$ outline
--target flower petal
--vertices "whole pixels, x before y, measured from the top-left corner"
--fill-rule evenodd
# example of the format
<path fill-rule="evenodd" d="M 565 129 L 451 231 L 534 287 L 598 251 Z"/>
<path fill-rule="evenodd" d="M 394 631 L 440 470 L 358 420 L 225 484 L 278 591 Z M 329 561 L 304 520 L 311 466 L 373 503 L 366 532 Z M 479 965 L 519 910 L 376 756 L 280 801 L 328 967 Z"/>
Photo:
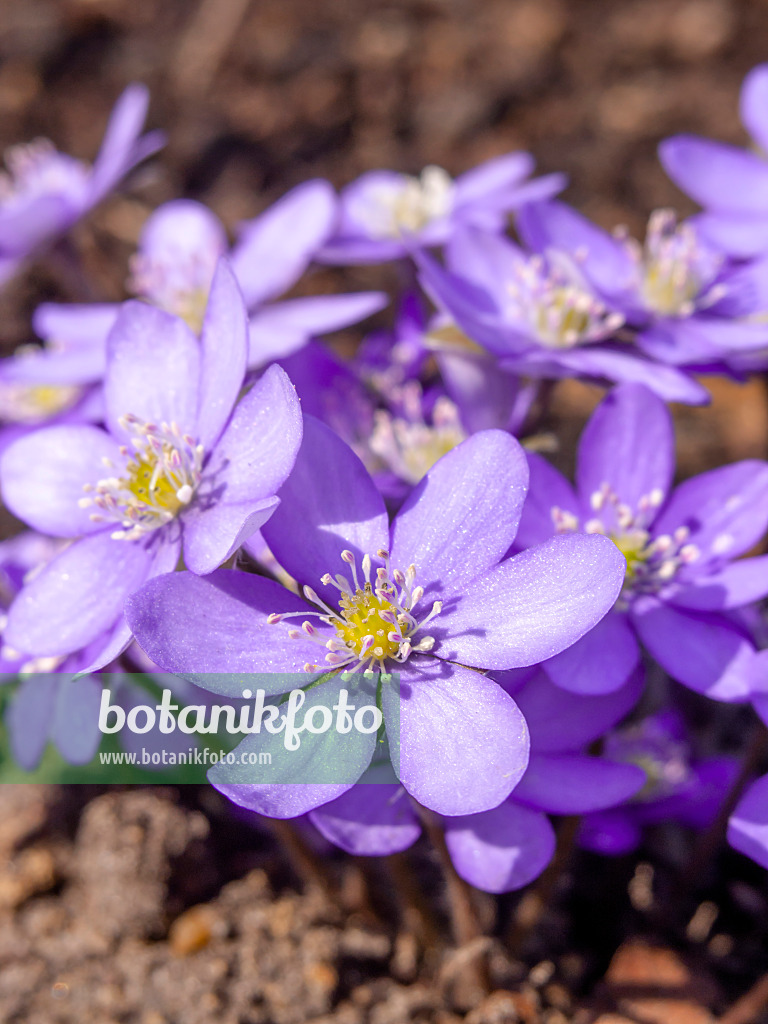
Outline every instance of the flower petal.
<path fill-rule="evenodd" d="M 201 352 L 197 439 L 208 451 L 215 445 L 234 407 L 243 384 L 245 373 L 248 343 L 248 330 L 247 313 L 237 282 L 227 261 L 222 258 L 218 263 L 213 279 L 200 337 Z"/>
<path fill-rule="evenodd" d="M 690 541 L 699 551 L 699 557 L 681 571 L 679 579 L 693 579 L 708 562 L 734 558 L 745 552 L 761 539 L 768 525 L 768 463 L 756 460 L 744 461 L 720 467 L 684 481 L 675 491 L 653 526 L 653 536 L 672 535 L 677 528 L 685 525 L 690 531 Z"/>
<path fill-rule="evenodd" d="M 226 503 L 213 504 L 209 507 L 191 507 L 184 515 L 184 562 L 192 572 L 198 575 L 209 573 L 229 559 L 256 530 L 260 529 L 273 513 L 279 502 L 278 498 L 273 497 L 254 501 L 234 504 Z"/>
<path fill-rule="evenodd" d="M 532 754 L 529 767 L 515 791 L 515 800 L 523 802 L 534 809 L 560 815 L 581 814 L 601 810 L 624 802 L 640 790 L 648 782 L 645 772 L 638 766 L 577 754 Z"/>
<path fill-rule="evenodd" d="M 472 436 L 438 460 L 407 498 L 392 526 L 392 565 L 403 570 L 412 563 L 416 565 L 419 582 L 457 591 L 500 561 L 514 541 L 528 485 L 528 467 L 521 445 L 510 435 L 501 431 L 483 431 Z"/>
<path fill-rule="evenodd" d="M 104 530 L 104 524 L 92 522 L 93 507 L 81 508 L 78 503 L 85 497 L 84 485 L 94 485 L 110 473 L 103 460 L 122 463 L 117 443 L 101 429 L 84 425 L 63 425 L 41 429 L 20 437 L 4 451 L 0 460 L 0 474 L 4 502 L 13 513 L 29 525 L 43 533 L 61 537 L 73 537 Z"/>
<path fill-rule="evenodd" d="M 122 614 L 125 598 L 140 587 L 150 571 L 156 551 L 139 541 L 112 540 L 109 529 L 77 541 L 65 549 L 26 584 L 10 607 L 4 639 L 12 648 L 37 656 L 57 656 L 71 653 L 83 647 L 114 626 Z"/>
<path fill-rule="evenodd" d="M 631 818 L 628 811 L 621 808 L 609 811 L 595 813 L 584 818 L 581 823 L 578 835 L 578 843 L 580 847 L 595 853 L 606 856 L 620 856 L 633 851 L 641 843 L 642 831 Z"/>
<path fill-rule="evenodd" d="M 759 779 L 751 785 L 739 802 L 729 821 L 727 837 L 730 845 L 762 866 L 768 868 L 768 774 Z"/>
<path fill-rule="evenodd" d="M 678 135 L 663 141 L 659 147 L 659 157 L 666 173 L 681 189 L 703 206 L 731 213 L 768 213 L 768 164 L 761 158 L 740 148 L 691 135 Z"/>
<path fill-rule="evenodd" d="M 536 384 L 524 384 L 516 375 L 502 369 L 496 360 L 479 353 L 465 353 L 443 349 L 435 352 L 441 378 L 449 398 L 457 405 L 461 421 L 469 433 L 490 429 L 504 429 L 514 433 L 519 432 L 536 396 Z"/>
<path fill-rule="evenodd" d="M 251 317 L 249 327 L 249 348 L 248 365 L 250 369 L 257 369 L 275 360 L 287 358 L 305 346 L 312 337 L 358 323 L 385 306 L 389 300 L 385 293 L 378 292 L 362 292 L 357 294 L 302 297 L 261 307 Z"/>
<path fill-rule="evenodd" d="M 764 151 L 768 150 L 768 65 L 762 64 L 752 69 L 746 76 L 742 85 L 740 99 L 740 115 L 742 122 L 753 138 Z"/>
<path fill-rule="evenodd" d="M 393 763 L 403 786 L 419 803 L 443 815 L 469 814 L 495 807 L 512 791 L 524 772 L 528 761 L 529 738 L 525 720 L 511 697 L 490 678 L 461 666 L 442 664 L 436 660 L 412 657 L 401 670 L 399 687 L 393 682 L 382 682 L 382 704 Z"/>
<path fill-rule="evenodd" d="M 370 763 L 377 743 L 376 733 L 364 733 L 354 729 L 347 733 L 337 732 L 334 726 L 322 733 L 300 731 L 298 749 L 288 749 L 289 736 L 285 724 L 281 733 L 263 732 L 249 735 L 234 749 L 235 764 L 221 761 L 208 771 L 208 780 L 221 792 L 236 803 L 269 817 L 290 818 L 303 814 L 338 797 L 356 783 Z M 339 701 L 340 691 L 350 685 L 340 677 L 336 678 L 305 692 L 305 700 L 295 719 L 298 729 L 312 707 L 321 706 L 330 711 Z M 375 690 L 372 685 L 367 702 L 375 705 Z M 271 755 L 268 763 L 261 757 L 263 753 Z M 287 704 L 280 706 L 285 717 Z M 362 688 L 358 684 L 356 697 Z"/>
<path fill-rule="evenodd" d="M 535 167 L 535 161 L 528 152 L 513 152 L 489 159 L 457 177 L 454 183 L 455 203 L 457 207 L 483 202 L 499 192 L 504 192 L 520 183 L 532 173 Z"/>
<path fill-rule="evenodd" d="M 293 686 L 294 681 L 289 674 L 301 672 L 303 664 L 317 659 L 322 649 L 308 639 L 291 639 L 284 624 L 269 624 L 266 619 L 271 613 L 310 612 L 306 602 L 270 580 L 241 572 L 217 570 L 203 577 L 187 572 L 170 573 L 152 580 L 126 602 L 125 614 L 139 644 L 151 659 L 163 670 L 180 674 L 206 689 L 232 696 L 241 696 L 243 673 L 264 675 L 257 685 L 272 693 L 281 693 Z"/>
<path fill-rule="evenodd" d="M 644 689 L 644 674 L 639 670 L 619 689 L 607 694 L 595 695 L 582 695 L 563 690 L 552 683 L 543 671 L 539 670 L 536 675 L 514 692 L 514 696 L 528 724 L 531 738 L 531 749 L 537 753 L 556 753 L 579 750 L 603 735 L 634 709 Z"/>
<path fill-rule="evenodd" d="M 53 721 L 59 677 L 55 673 L 35 674 L 22 680 L 5 716 L 9 733 L 11 752 L 15 761 L 26 771 L 33 771 L 39 764 L 48 741 L 52 721 Z"/>
<path fill-rule="evenodd" d="M 107 340 L 107 370 L 105 382 L 108 427 L 117 438 L 125 435 L 118 421 L 123 415 L 132 414 L 144 421 L 169 424 L 176 422 L 182 430 L 195 436 L 197 431 L 198 393 L 200 381 L 200 348 L 198 340 L 183 320 L 143 302 L 129 301 L 122 306 L 116 322 Z"/>
<path fill-rule="evenodd" d="M 337 197 L 327 181 L 316 179 L 304 183 L 293 189 L 256 218 L 241 225 L 239 239 L 231 254 L 232 265 L 249 308 L 282 294 L 297 281 L 332 230 L 337 214 Z"/>
<path fill-rule="evenodd" d="M 703 610 L 723 610 L 741 607 L 765 597 L 768 592 L 768 554 L 759 557 L 742 559 L 727 565 L 719 571 L 693 578 L 690 583 L 668 588 L 664 599 L 679 607 Z"/>
<path fill-rule="evenodd" d="M 79 216 L 79 197 L 60 194 L 43 194 L 17 205 L 11 203 L 0 208 L 0 252 L 1 256 L 0 275 L 4 281 L 18 268 L 7 257 L 24 257 L 48 239 L 57 235 L 73 224 Z"/>
<path fill-rule="evenodd" d="M 408 849 L 420 835 L 421 827 L 403 787 L 397 784 L 370 784 L 360 782 L 334 800 L 310 812 L 310 820 L 326 839 L 347 852 L 357 856 L 385 856 Z"/>
<path fill-rule="evenodd" d="M 285 371 L 277 366 L 271 366 L 240 401 L 203 470 L 203 476 L 195 501 L 203 506 L 219 503 L 256 504 L 274 495 L 287 478 L 293 467 L 301 444 L 303 425 L 300 405 L 293 386 Z"/>
<path fill-rule="evenodd" d="M 504 359 L 520 373 L 534 373 L 539 376 L 560 378 L 571 376 L 579 376 L 620 383 L 625 382 L 643 384 L 665 401 L 695 405 L 708 404 L 711 400 L 709 393 L 688 374 L 677 368 L 644 358 L 633 353 L 598 345 L 567 350 L 547 351 L 536 353 L 525 353 L 519 360 Z"/>
<path fill-rule="evenodd" d="M 101 684 L 93 675 L 75 679 L 69 678 L 64 674 L 60 679 L 56 695 L 51 730 L 51 738 L 64 759 L 71 764 L 84 765 L 90 762 L 99 746 L 102 736 L 99 727 L 99 716 L 102 688 Z"/>
<path fill-rule="evenodd" d="M 540 875 L 554 855 L 556 842 L 554 830 L 546 816 L 511 802 L 507 801 L 498 807 L 480 814 L 447 819 L 445 836 L 448 849 L 457 872 L 465 881 L 486 892 L 501 893 L 524 887 Z"/>
<path fill-rule="evenodd" d="M 596 626 L 570 647 L 543 663 L 544 671 L 557 686 L 574 693 L 588 695 L 606 694 L 621 688 L 637 667 L 640 660 L 640 651 L 632 629 L 623 613 L 610 611 Z"/>
<path fill-rule="evenodd" d="M 118 99 L 110 116 L 100 150 L 94 162 L 92 174 L 89 181 L 90 205 L 98 201 L 137 163 L 163 146 L 165 139 L 161 132 L 152 132 L 140 139 L 139 136 L 146 117 L 149 101 L 149 90 L 143 84 L 133 83 L 126 88 Z"/>
<path fill-rule="evenodd" d="M 5 361 L 0 369 L 0 376 L 3 381 L 42 385 L 73 384 L 86 384 L 100 382 L 106 371 L 106 344 L 93 346 L 86 345 L 77 348 L 61 350 L 36 349 L 20 356 L 15 356 Z"/>
<path fill-rule="evenodd" d="M 147 257 L 152 267 L 171 268 L 173 273 L 178 266 L 182 274 L 193 265 L 197 273 L 194 279 L 201 287 L 210 285 L 210 281 L 205 281 L 200 271 L 208 266 L 213 272 L 216 256 L 226 252 L 228 245 L 226 232 L 219 218 L 204 204 L 191 199 L 179 199 L 166 202 L 155 209 L 142 226 L 138 246 L 141 255 Z"/>
<path fill-rule="evenodd" d="M 79 653 L 80 663 L 77 667 L 79 675 L 96 672 L 110 665 L 133 642 L 133 635 L 123 614 L 110 632 L 92 643 L 86 651 Z M 177 539 L 156 545 L 151 563 L 147 573 L 146 579 L 174 571 L 178 563 L 181 552 L 181 540 Z M 140 649 L 136 646 L 135 652 L 141 655 Z M 150 662 L 151 671 L 156 667 Z"/>
<path fill-rule="evenodd" d="M 650 653 L 671 676 L 690 688 L 711 698 L 726 701 L 739 701 L 748 699 L 750 692 L 749 672 L 754 650 L 753 646 L 725 617 L 684 611 L 667 606 L 652 598 L 644 598 L 633 603 L 630 613 L 641 640 Z"/>
<path fill-rule="evenodd" d="M 637 272 L 626 248 L 623 244 L 565 203 L 556 201 L 529 203 L 518 212 L 516 226 L 525 244 L 541 254 L 554 249 L 578 257 L 578 269 L 602 295 L 616 298 L 623 297 L 633 285 Z"/>
<path fill-rule="evenodd" d="M 675 463 L 674 432 L 671 417 L 666 405 L 658 396 L 641 384 L 624 384 L 613 389 L 599 405 L 586 425 L 579 444 L 576 476 L 578 492 L 585 506 L 589 507 L 591 497 L 606 482 L 622 502 L 635 512 L 641 499 L 655 491 L 665 498 L 671 485 Z M 612 507 L 609 503 L 600 515 L 610 515 Z"/>
<path fill-rule="evenodd" d="M 43 303 L 36 308 L 32 320 L 34 331 L 41 338 L 56 348 L 68 350 L 82 347 L 95 348 L 105 347 L 108 334 L 114 324 L 120 308 L 116 303 L 73 304 Z"/>
<path fill-rule="evenodd" d="M 388 524 L 383 501 L 361 461 L 338 436 L 318 420 L 305 415 L 302 444 L 292 472 L 279 491 L 281 504 L 263 529 L 264 539 L 281 565 L 302 584 L 309 585 L 325 599 L 335 602 L 339 591 L 320 585 L 320 578 L 327 573 L 335 575 L 348 567 L 341 561 L 341 551 L 350 549 L 359 561 L 366 552 L 375 558 L 377 550 L 389 547 Z"/>
<path fill-rule="evenodd" d="M 605 537 L 574 534 L 559 536 L 509 559 L 474 582 L 461 597 L 447 599 L 440 614 L 428 627 L 439 643 L 434 652 L 441 658 L 483 668 L 515 668 L 543 661 L 574 643 L 598 622 L 614 604 L 623 583 L 626 562 L 613 543 Z"/>
<path fill-rule="evenodd" d="M 564 476 L 543 457 L 533 452 L 526 452 L 530 475 L 530 484 L 522 512 L 519 528 L 515 538 L 515 547 L 522 550 L 550 539 L 555 533 L 553 510 L 558 509 L 569 514 L 579 520 L 583 517 L 583 511 L 573 489 Z"/>
<path fill-rule="evenodd" d="M 764 253 L 768 247 L 768 212 L 760 214 L 726 214 L 705 212 L 696 216 L 692 221 L 701 237 L 713 245 L 736 257 L 748 259 Z"/>

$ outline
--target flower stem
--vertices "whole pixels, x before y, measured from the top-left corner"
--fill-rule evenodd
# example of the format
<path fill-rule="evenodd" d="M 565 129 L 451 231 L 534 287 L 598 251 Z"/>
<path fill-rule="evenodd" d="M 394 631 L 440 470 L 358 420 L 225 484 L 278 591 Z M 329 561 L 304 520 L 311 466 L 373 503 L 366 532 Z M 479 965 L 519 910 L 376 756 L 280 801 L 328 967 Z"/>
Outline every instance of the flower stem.
<path fill-rule="evenodd" d="M 275 838 L 286 854 L 291 867 L 305 886 L 321 890 L 332 899 L 337 899 L 337 890 L 329 874 L 320 863 L 318 858 L 307 845 L 295 827 L 288 820 L 264 818 Z"/>
<path fill-rule="evenodd" d="M 518 955 L 524 942 L 538 924 L 551 900 L 557 884 L 571 857 L 580 822 L 580 816 L 571 816 L 564 819 L 558 833 L 555 854 L 551 862 L 540 876 L 535 886 L 524 894 L 510 923 L 506 938 L 507 949 L 514 956 Z"/>
<path fill-rule="evenodd" d="M 460 947 L 483 935 L 484 931 L 475 907 L 472 887 L 459 876 L 453 864 L 447 847 L 443 830 L 437 822 L 433 814 L 420 806 L 418 810 L 424 830 L 437 854 L 445 884 L 454 942 Z"/>

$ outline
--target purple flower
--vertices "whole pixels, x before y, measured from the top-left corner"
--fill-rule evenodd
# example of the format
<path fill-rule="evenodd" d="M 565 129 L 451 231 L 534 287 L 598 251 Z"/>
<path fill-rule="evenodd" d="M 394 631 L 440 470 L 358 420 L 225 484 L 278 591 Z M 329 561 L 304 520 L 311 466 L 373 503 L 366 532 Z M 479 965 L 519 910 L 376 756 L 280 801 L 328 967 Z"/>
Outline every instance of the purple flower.
<path fill-rule="evenodd" d="M 749 150 L 691 135 L 678 135 L 663 141 L 659 148 L 659 155 L 665 171 L 679 187 L 706 209 L 694 219 L 700 234 L 716 246 L 738 257 L 752 257 L 768 250 L 768 162 L 765 157 L 768 146 L 768 63 L 756 67 L 746 76 L 742 88 L 740 102 L 740 119 L 755 142 L 755 150 Z"/>
<path fill-rule="evenodd" d="M 107 430 L 84 424 L 43 428 L 13 443 L 2 456 L 0 471 L 5 501 L 14 514 L 38 531 L 59 537 L 78 538 L 23 589 L 10 609 L 5 636 L 10 646 L 39 655 L 61 656 L 82 649 L 107 630 L 111 636 L 94 664 L 105 665 L 121 651 L 131 636 L 122 616 L 124 599 L 152 575 L 173 570 L 181 553 L 192 572 L 206 573 L 225 561 L 251 532 L 264 523 L 278 503 L 275 492 L 290 471 L 302 435 L 298 401 L 284 372 L 272 367 L 239 403 L 246 361 L 247 325 L 245 309 L 232 273 L 223 260 L 216 271 L 199 340 L 181 319 L 143 303 L 126 302 L 109 337 L 105 393 Z"/>
<path fill-rule="evenodd" d="M 33 770 L 41 759 L 46 743 L 50 740 L 66 760 L 78 764 L 88 763 L 101 740 L 97 725 L 101 685 L 91 678 L 83 678 L 72 685 L 72 674 L 87 664 L 88 651 L 71 658 L 36 658 L 13 649 L 4 642 L 0 654 L 0 681 L 6 683 L 20 681 L 5 714 L 4 721 L 9 734 L 10 749 L 15 761 L 25 770 Z M 30 531 L 26 531 L 0 544 L 0 605 L 6 610 L 27 579 L 42 569 L 62 549 L 62 542 Z"/>
<path fill-rule="evenodd" d="M 678 222 L 671 210 L 656 210 L 650 218 L 644 244 L 626 236 L 610 236 L 564 203 L 553 201 L 528 205 L 519 215 L 518 228 L 527 245 L 548 258 L 572 263 L 609 308 L 619 311 L 639 351 L 649 359 L 671 365 L 713 371 L 727 367 L 735 357 L 758 353 L 763 361 L 768 344 L 768 330 L 764 322 L 768 301 L 768 259 L 740 267 L 728 261 L 722 251 L 702 239 L 694 221 Z"/>
<path fill-rule="evenodd" d="M 562 175 L 553 174 L 531 182 L 524 181 L 533 171 L 534 161 L 527 153 L 513 153 L 488 160 L 453 180 L 441 167 L 427 166 L 418 177 L 386 171 L 368 171 L 342 191 L 340 199 L 340 218 L 337 230 L 320 252 L 319 259 L 331 263 L 379 263 L 409 255 L 414 248 L 443 245 L 459 224 L 479 225 L 490 231 L 503 231 L 509 212 L 534 199 L 546 198 L 560 191 L 566 183 Z"/>
<path fill-rule="evenodd" d="M 555 850 L 555 834 L 547 815 L 585 814 L 622 803 L 638 791 L 646 778 L 640 768 L 585 754 L 583 749 L 633 709 L 642 688 L 642 680 L 638 675 L 610 695 L 586 696 L 563 693 L 537 671 L 530 673 L 497 673 L 495 677 L 511 692 L 530 727 L 530 758 L 528 767 L 510 796 L 498 806 L 476 814 L 442 818 L 447 846 L 459 875 L 479 889 L 498 893 L 520 888 L 534 880 L 548 864 Z M 310 820 L 328 840 L 355 855 L 385 855 L 408 848 L 420 834 L 419 821 L 405 790 L 395 782 L 373 782 L 377 769 L 370 770 L 364 780 L 336 799 L 309 812 Z"/>
<path fill-rule="evenodd" d="M 729 701 L 747 699 L 750 693 L 748 674 L 754 648 L 746 629 L 732 612 L 768 593 L 768 555 L 732 561 L 750 549 L 762 536 L 768 523 L 768 464 L 752 459 L 716 469 L 688 480 L 672 491 L 674 440 L 672 420 L 662 400 L 640 385 L 621 385 L 603 400 L 585 427 L 577 454 L 576 490 L 543 458 L 530 454 L 531 486 L 516 542 L 520 546 L 540 543 L 554 533 L 588 532 L 608 535 L 627 558 L 626 580 L 617 607 L 584 639 L 543 666 L 551 679 L 564 688 L 583 693 L 605 692 L 622 684 L 639 660 L 638 639 L 669 675 L 706 696 Z"/>
<path fill-rule="evenodd" d="M 631 801 L 619 807 L 587 815 L 581 824 L 579 839 L 581 845 L 597 853 L 619 855 L 629 852 L 641 843 L 643 826 L 672 822 L 701 830 L 712 823 L 738 773 L 738 760 L 732 757 L 696 758 L 683 719 L 675 710 L 665 710 L 608 734 L 604 741 L 603 752 L 608 759 L 620 763 L 637 765 L 646 774 L 646 783 Z"/>
<path fill-rule="evenodd" d="M 22 262 L 40 246 L 66 231 L 100 201 L 136 165 L 163 146 L 163 136 L 156 131 L 140 137 L 150 95 L 144 85 L 134 84 L 126 89 L 118 100 L 109 120 L 101 148 L 92 168 L 70 156 L 58 152 L 47 140 L 39 139 L 29 144 L 14 147 L 6 153 L 7 173 L 0 182 L 0 283 L 18 270 Z"/>
<path fill-rule="evenodd" d="M 768 868 L 768 775 L 764 775 L 752 783 L 740 800 L 729 820 L 727 836 L 730 845 L 762 866 Z"/>
<path fill-rule="evenodd" d="M 331 671 L 335 677 L 309 693 L 330 700 L 348 672 L 362 671 L 375 682 L 385 721 L 401 723 L 388 733 L 403 786 L 420 802 L 442 813 L 455 814 L 491 809 L 509 794 L 525 768 L 529 752 L 525 722 L 513 701 L 493 679 L 478 672 L 533 664 L 565 648 L 594 626 L 617 598 L 625 560 L 604 537 L 559 537 L 513 558 L 504 558 L 514 538 L 527 486 L 527 469 L 521 448 L 510 435 L 495 430 L 476 434 L 438 461 L 415 488 L 389 528 L 382 498 L 357 456 L 323 424 L 306 417 L 302 445 L 294 470 L 280 491 L 281 505 L 261 533 L 279 563 L 303 588 L 304 599 L 266 578 L 220 570 L 202 579 L 183 572 L 152 580 L 126 604 L 126 612 L 138 642 L 160 667 L 239 696 L 240 673 L 283 673 L 258 682 L 278 693 L 286 690 L 285 674 L 305 670 L 314 678 Z M 333 785 L 258 785 L 220 765 L 209 777 L 238 803 L 277 817 L 294 817 L 340 794 L 358 779 L 372 759 L 375 737 L 349 751 L 350 782 Z M 403 699 L 387 673 L 399 672 Z M 265 740 L 253 735 L 239 749 Z M 231 673 L 213 681 L 204 673 Z"/>
<path fill-rule="evenodd" d="M 274 299 L 297 283 L 332 228 L 336 217 L 336 198 L 328 182 L 314 179 L 295 188 L 258 217 L 240 226 L 239 239 L 228 256 L 250 314 L 248 368 L 257 369 L 299 350 L 314 336 L 355 323 L 386 305 L 387 297 L 378 292 L 302 297 L 275 303 Z M 160 206 L 145 222 L 132 266 L 129 290 L 154 306 L 182 318 L 194 332 L 199 334 L 217 261 L 229 250 L 225 230 L 218 218 L 202 204 L 189 200 L 176 200 Z M 36 310 L 33 327 L 48 344 L 42 352 L 27 351 L 12 367 L 14 379 L 35 384 L 99 382 L 105 373 L 106 340 L 121 307 L 117 304 L 69 305 L 45 303 Z"/>
<path fill-rule="evenodd" d="M 643 383 L 665 399 L 697 404 L 708 400 L 707 392 L 678 368 L 652 361 L 636 348 L 616 338 L 626 319 L 622 309 L 603 300 L 575 260 L 559 252 L 527 254 L 507 238 L 474 228 L 457 228 L 446 248 L 446 269 L 423 252 L 416 257 L 424 288 L 447 319 L 452 336 L 447 347 L 449 351 L 462 341 L 465 350 L 484 350 L 501 368 L 519 375 L 541 379 L 555 379 L 574 376 L 603 381 Z"/>
<path fill-rule="evenodd" d="M 462 352 L 438 352 L 438 361 L 445 385 L 432 379 L 426 387 L 419 382 L 430 354 L 425 342 L 426 325 L 413 296 L 405 296 L 394 332 L 377 332 L 365 340 L 355 359 L 346 363 L 320 343 L 312 342 L 295 355 L 279 361 L 296 387 L 304 412 L 322 420 L 347 442 L 365 464 L 390 507 L 396 507 L 438 459 L 477 430 L 498 428 L 517 433 L 522 427 L 537 389 L 502 371 L 490 359 Z"/>

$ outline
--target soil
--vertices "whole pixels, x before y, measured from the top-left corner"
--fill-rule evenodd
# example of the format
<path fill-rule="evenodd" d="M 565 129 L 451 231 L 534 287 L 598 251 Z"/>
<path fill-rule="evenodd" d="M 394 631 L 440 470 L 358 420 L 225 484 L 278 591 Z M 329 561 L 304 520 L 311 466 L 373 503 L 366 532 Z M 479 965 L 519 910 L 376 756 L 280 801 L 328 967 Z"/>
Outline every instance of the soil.
<path fill-rule="evenodd" d="M 768 968 L 768 888 L 764 872 L 711 837 L 704 852 L 681 830 L 661 829 L 634 856 L 607 861 L 567 848 L 568 822 L 562 823 L 563 855 L 534 890 L 498 899 L 470 893 L 483 933 L 467 941 L 450 912 L 438 856 L 424 839 L 411 853 L 388 861 L 358 861 L 329 850 L 300 826 L 275 828 L 244 817 L 208 788 L 96 790 L 85 787 L 0 787 L 0 1020 L 9 1024 L 404 1024 L 409 1021 L 439 1024 L 597 1024 L 706 1024 L 726 1012 Z M 75 232 L 74 240 L 87 270 L 87 280 L 71 280 L 52 259 L 23 274 L 0 295 L 0 343 L 6 352 L 31 339 L 29 315 L 41 299 L 122 299 L 128 260 L 145 217 L 159 203 L 183 194 L 207 202 L 230 228 L 263 209 L 291 186 L 316 175 L 340 185 L 380 165 L 412 173 L 433 162 L 456 174 L 485 158 L 517 148 L 534 152 L 541 172 L 566 171 L 572 183 L 564 196 L 607 228 L 623 222 L 639 233 L 650 210 L 669 204 L 687 214 L 693 207 L 664 176 L 654 154 L 661 137 L 687 130 L 741 144 L 747 141 L 737 117 L 739 83 L 748 69 L 767 57 L 768 5 L 758 0 L 205 0 L 4 0 L 0 8 L 0 145 L 45 135 L 76 157 L 93 158 L 111 105 L 127 82 L 142 79 L 153 91 L 149 123 L 168 132 L 168 148 Z M 768 412 L 762 380 L 743 386 L 713 380 L 714 405 L 708 410 L 678 409 L 680 472 L 690 474 L 725 461 L 768 455 Z M 556 388 L 552 426 L 562 441 L 561 463 L 572 460 L 573 441 L 600 391 L 568 382 Z M 317 292 L 391 285 L 384 268 L 315 271 L 301 288 Z M 768 1021 L 759 999 L 728 1024 Z M 357 341 L 352 331 L 335 340 L 343 350 Z M 745 720 L 736 715 L 727 727 L 738 732 Z"/>

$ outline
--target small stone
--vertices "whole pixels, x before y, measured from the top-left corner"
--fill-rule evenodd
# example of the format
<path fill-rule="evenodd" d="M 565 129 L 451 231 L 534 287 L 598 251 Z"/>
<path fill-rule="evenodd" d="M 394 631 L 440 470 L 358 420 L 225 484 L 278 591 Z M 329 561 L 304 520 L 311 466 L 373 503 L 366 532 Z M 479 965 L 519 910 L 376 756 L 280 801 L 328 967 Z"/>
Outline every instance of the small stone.
<path fill-rule="evenodd" d="M 309 986 L 317 988 L 326 993 L 333 991 L 338 983 L 338 976 L 336 971 L 331 964 L 323 962 L 317 962 L 307 966 L 304 971 L 305 980 Z"/>
<path fill-rule="evenodd" d="M 213 912 L 209 907 L 203 905 L 193 907 L 181 914 L 173 923 L 169 931 L 169 942 L 173 953 L 177 956 L 187 956 L 199 951 L 209 944 L 214 934 L 215 918 Z"/>
<path fill-rule="evenodd" d="M 497 991 L 488 996 L 473 1010 L 466 1017 L 465 1024 L 515 1024 L 522 1019 L 528 1019 L 520 1014 L 519 994 L 501 991 Z"/>

